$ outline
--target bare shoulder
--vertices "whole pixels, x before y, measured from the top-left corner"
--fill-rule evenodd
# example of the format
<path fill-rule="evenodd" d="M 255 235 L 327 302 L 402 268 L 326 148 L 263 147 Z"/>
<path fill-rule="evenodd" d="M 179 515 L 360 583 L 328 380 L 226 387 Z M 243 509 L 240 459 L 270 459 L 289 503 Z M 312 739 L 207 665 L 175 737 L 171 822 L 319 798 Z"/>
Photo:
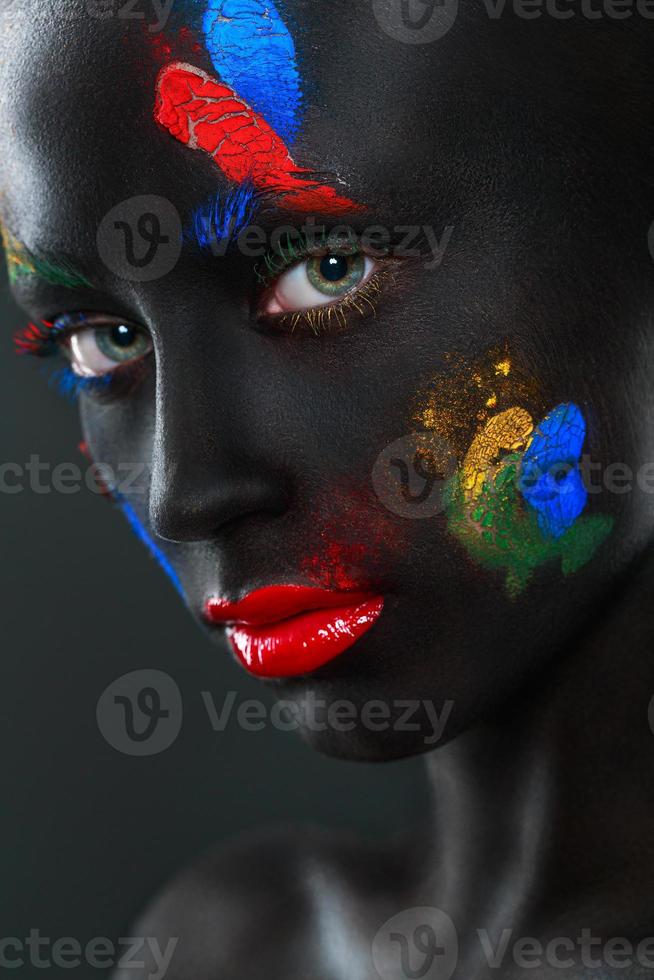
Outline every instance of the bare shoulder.
<path fill-rule="evenodd" d="M 351 835 L 337 835 L 306 827 L 243 836 L 230 845 L 211 850 L 174 878 L 150 906 L 131 932 L 145 942 L 141 943 L 143 971 L 135 972 L 133 965 L 115 974 L 113 980 L 131 980 L 154 976 L 174 980 L 216 980 L 237 976 L 255 980 L 279 976 L 289 980 L 349 977 L 353 962 L 370 959 L 370 940 L 386 917 L 396 911 L 404 864 L 396 848 L 374 848 Z"/>

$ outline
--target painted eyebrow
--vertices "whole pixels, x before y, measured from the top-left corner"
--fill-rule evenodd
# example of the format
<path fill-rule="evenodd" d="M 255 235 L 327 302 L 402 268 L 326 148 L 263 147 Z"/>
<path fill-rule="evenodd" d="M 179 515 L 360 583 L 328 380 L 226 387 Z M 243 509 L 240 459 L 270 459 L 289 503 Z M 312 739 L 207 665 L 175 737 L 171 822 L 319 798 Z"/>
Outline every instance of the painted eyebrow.
<path fill-rule="evenodd" d="M 185 242 L 191 242 L 199 247 L 201 251 L 215 252 L 217 245 L 222 244 L 220 251 L 223 255 L 228 247 L 236 241 L 241 231 L 248 227 L 256 214 L 259 206 L 259 194 L 250 182 L 245 182 L 224 193 L 217 193 L 195 209 L 184 231 L 183 238 Z"/>
<path fill-rule="evenodd" d="M 35 277 L 51 285 L 63 286 L 68 288 L 91 287 L 91 283 L 87 277 L 76 269 L 67 259 L 55 255 L 37 254 L 30 250 L 12 234 L 4 223 L 0 221 L 0 236 L 2 240 L 10 283 L 14 283 L 25 277 Z"/>

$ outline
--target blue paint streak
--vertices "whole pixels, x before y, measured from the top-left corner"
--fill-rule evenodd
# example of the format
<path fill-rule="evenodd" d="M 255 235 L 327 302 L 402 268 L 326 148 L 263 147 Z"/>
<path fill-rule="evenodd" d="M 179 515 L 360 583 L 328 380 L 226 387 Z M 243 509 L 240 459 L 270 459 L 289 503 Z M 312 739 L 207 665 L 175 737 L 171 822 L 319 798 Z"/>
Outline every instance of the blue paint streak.
<path fill-rule="evenodd" d="M 293 39 L 272 0 L 208 0 L 202 25 L 206 46 L 219 77 L 253 108 L 264 117 L 271 127 L 286 141 L 292 141 L 297 133 L 302 101 L 300 78 Z"/>
<path fill-rule="evenodd" d="M 522 459 L 519 485 L 526 503 L 536 511 L 539 528 L 546 537 L 559 538 L 570 528 L 585 508 L 588 495 L 584 486 L 579 464 L 586 433 L 586 424 L 580 409 L 572 403 L 558 405 L 547 415 L 536 429 L 531 442 Z"/>
<path fill-rule="evenodd" d="M 244 183 L 224 194 L 217 194 L 209 201 L 198 208 L 193 215 L 190 229 L 186 232 L 184 237 L 193 241 L 204 251 L 209 251 L 213 254 L 224 254 L 225 248 L 217 248 L 220 243 L 227 244 L 236 239 L 241 231 L 251 223 L 257 208 L 257 193 L 251 184 Z"/>
<path fill-rule="evenodd" d="M 137 537 L 146 547 L 152 556 L 158 563 L 170 580 L 179 594 L 183 597 L 181 582 L 169 559 L 155 542 L 147 531 L 133 508 L 120 494 L 116 493 L 113 497 L 125 516 L 131 529 Z"/>

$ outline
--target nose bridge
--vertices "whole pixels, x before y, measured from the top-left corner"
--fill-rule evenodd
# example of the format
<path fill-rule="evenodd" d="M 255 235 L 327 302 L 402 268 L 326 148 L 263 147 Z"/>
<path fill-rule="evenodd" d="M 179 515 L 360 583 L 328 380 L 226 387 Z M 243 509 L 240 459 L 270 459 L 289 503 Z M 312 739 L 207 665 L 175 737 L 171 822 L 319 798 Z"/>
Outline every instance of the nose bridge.
<path fill-rule="evenodd" d="M 210 370 L 194 372 L 190 369 L 167 377 L 165 371 L 157 371 L 155 426 L 152 450 L 149 515 L 152 528 L 159 537 L 174 541 L 204 540 L 213 536 L 226 523 L 254 513 L 279 514 L 285 509 L 287 497 L 285 479 L 274 465 L 271 452 L 263 452 L 250 418 L 246 422 L 239 411 L 239 397 L 233 386 L 225 386 Z"/>

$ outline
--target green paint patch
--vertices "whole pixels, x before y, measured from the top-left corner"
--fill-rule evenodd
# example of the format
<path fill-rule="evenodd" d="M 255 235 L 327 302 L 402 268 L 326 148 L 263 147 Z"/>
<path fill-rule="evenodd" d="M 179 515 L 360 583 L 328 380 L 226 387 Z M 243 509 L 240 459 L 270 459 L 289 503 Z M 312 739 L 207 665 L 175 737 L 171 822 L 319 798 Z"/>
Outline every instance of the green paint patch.
<path fill-rule="evenodd" d="M 493 479 L 484 481 L 480 495 L 474 502 L 466 501 L 459 474 L 454 475 L 448 487 L 446 510 L 449 530 L 464 544 L 471 557 L 487 568 L 505 572 L 505 587 L 513 598 L 524 590 L 536 568 L 546 561 L 560 559 L 563 575 L 570 575 L 587 563 L 611 531 L 613 519 L 604 515 L 581 517 L 560 538 L 546 538 L 539 529 L 536 513 L 525 506 L 517 485 L 520 454 L 506 456 Z"/>

